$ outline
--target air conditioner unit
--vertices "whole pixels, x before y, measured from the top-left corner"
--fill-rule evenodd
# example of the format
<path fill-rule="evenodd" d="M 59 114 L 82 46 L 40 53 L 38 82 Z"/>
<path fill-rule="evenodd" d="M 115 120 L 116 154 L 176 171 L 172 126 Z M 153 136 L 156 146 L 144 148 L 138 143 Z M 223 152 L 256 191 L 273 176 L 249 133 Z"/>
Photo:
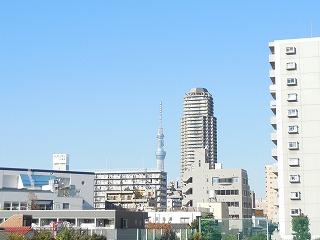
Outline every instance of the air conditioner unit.
<path fill-rule="evenodd" d="M 296 48 L 291 46 L 290 47 L 286 47 L 286 54 L 288 55 L 297 53 L 296 52 Z"/>

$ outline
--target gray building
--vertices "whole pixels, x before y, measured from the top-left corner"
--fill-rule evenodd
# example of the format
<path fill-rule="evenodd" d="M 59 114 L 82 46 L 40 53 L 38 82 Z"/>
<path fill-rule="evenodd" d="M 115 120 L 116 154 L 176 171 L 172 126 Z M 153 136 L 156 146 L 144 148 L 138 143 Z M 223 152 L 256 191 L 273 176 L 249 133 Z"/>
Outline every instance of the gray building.
<path fill-rule="evenodd" d="M 73 210 L 67 211 L 63 210 L 41 211 L 43 210 L 11 211 L 4 211 L 0 211 L 0 223 L 13 216 L 19 214 L 27 216 L 31 216 L 34 229 L 35 228 L 45 229 L 44 228 L 52 229 L 52 223 L 64 223 L 73 228 L 86 230 L 90 233 L 95 233 L 106 236 L 109 240 L 116 240 L 137 239 L 137 236 L 141 235 L 138 230 L 145 228 L 145 222 L 148 218 L 148 214 L 145 212 L 138 212 L 119 210 L 108 210 L 104 211 L 86 210 Z"/>
<path fill-rule="evenodd" d="M 93 209 L 93 192 L 94 172 L 66 171 L 36 169 L 14 168 L 0 168 L 0 208 L 4 210 L 20 210 L 35 209 L 48 210 L 61 209 L 70 210 Z"/>
<path fill-rule="evenodd" d="M 212 95 L 204 88 L 193 88 L 184 96 L 183 113 L 181 121 L 181 178 L 183 178 L 185 172 L 189 170 L 194 161 L 195 156 L 195 151 L 198 149 L 207 149 L 207 156 L 206 161 L 210 162 L 209 167 L 212 168 L 217 161 L 217 148 L 216 119 L 214 116 Z"/>
<path fill-rule="evenodd" d="M 183 207 L 196 207 L 198 203 L 217 202 L 227 203 L 229 210 L 229 217 L 233 219 L 242 219 L 251 218 L 252 212 L 250 188 L 248 182 L 247 172 L 242 169 L 222 169 L 220 164 L 216 164 L 215 169 L 210 169 L 208 161 L 205 160 L 207 156 L 205 149 L 198 149 L 195 153 L 194 157 L 195 161 L 192 165 L 190 170 L 186 171 L 184 175 L 182 192 L 183 194 Z M 241 229 L 242 229 L 242 224 L 239 220 L 235 227 Z M 231 228 L 234 224 L 230 224 Z"/>

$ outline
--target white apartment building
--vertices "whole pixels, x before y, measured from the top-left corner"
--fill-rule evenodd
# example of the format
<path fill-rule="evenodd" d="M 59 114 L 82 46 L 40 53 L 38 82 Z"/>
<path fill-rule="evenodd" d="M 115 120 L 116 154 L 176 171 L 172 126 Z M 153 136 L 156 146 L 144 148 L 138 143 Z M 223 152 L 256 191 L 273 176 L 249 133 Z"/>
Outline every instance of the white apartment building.
<path fill-rule="evenodd" d="M 52 157 L 53 163 L 53 170 L 68 171 L 69 171 L 69 154 L 64 154 L 61 153 L 57 154 L 53 154 L 53 159 Z"/>
<path fill-rule="evenodd" d="M 264 213 L 271 222 L 277 223 L 278 221 L 278 213 L 279 209 L 278 200 L 278 173 L 277 164 L 272 164 L 274 165 L 266 165 L 265 168 L 265 189 L 266 193 L 265 206 Z"/>
<path fill-rule="evenodd" d="M 272 157 L 278 161 L 278 180 L 279 226 L 280 234 L 282 239 L 292 239 L 291 221 L 293 216 L 306 215 L 309 217 L 311 234 L 313 239 L 320 237 L 320 219 L 319 215 L 320 203 L 320 182 L 318 179 L 320 175 L 320 79 L 320 38 L 305 38 L 303 39 L 277 40 L 269 43 L 270 52 L 269 61 L 271 65 L 270 76 L 271 81 L 270 90 L 272 98 L 270 105 L 273 115 L 271 119 L 271 124 L 274 129 L 271 135 L 272 140 L 275 146 L 272 152 Z"/>
<path fill-rule="evenodd" d="M 213 112 L 213 102 L 212 95 L 204 88 L 193 88 L 184 96 L 183 111 L 183 115 L 181 121 L 181 178 L 183 178 L 183 173 L 189 169 L 194 161 L 194 153 L 196 149 L 207 149 L 207 160 L 210 164 L 210 168 L 213 168 L 215 163 L 217 162 L 217 151 L 216 128 L 216 119 Z"/>
<path fill-rule="evenodd" d="M 131 171 L 115 171 L 97 172 L 95 173 L 94 188 L 94 208 L 98 210 L 102 210 L 110 208 L 119 207 L 140 210 L 166 210 L 167 192 L 167 173 L 162 171 L 154 170 L 133 170 Z"/>

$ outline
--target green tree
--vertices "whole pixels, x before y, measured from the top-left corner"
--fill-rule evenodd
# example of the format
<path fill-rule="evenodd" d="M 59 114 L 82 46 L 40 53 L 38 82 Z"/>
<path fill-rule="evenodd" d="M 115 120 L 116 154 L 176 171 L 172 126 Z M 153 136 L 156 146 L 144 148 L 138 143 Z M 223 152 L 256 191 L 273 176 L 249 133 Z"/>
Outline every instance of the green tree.
<path fill-rule="evenodd" d="M 223 240 L 237 240 L 237 236 L 235 235 L 229 234 L 227 234 L 223 236 L 222 239 Z"/>
<path fill-rule="evenodd" d="M 24 236 L 16 234 L 10 234 L 9 236 L 9 240 L 26 240 L 26 238 Z"/>
<path fill-rule="evenodd" d="M 57 234 L 56 239 L 57 240 L 69 240 L 78 239 L 75 237 L 75 233 L 73 229 L 64 228 Z"/>
<path fill-rule="evenodd" d="M 191 229 L 196 229 L 194 230 L 199 231 L 199 219 L 197 218 L 193 220 L 190 225 Z"/>
<path fill-rule="evenodd" d="M 52 233 L 49 231 L 45 230 L 41 230 L 41 231 L 36 232 L 32 238 L 32 240 L 53 240 L 54 238 L 52 237 Z"/>
<path fill-rule="evenodd" d="M 201 222 L 201 234 L 202 240 L 221 240 L 222 238 L 222 236 L 220 230 L 219 230 L 217 221 L 212 218 L 204 218 L 200 220 Z"/>
<path fill-rule="evenodd" d="M 249 240 L 267 240 L 267 238 L 265 234 L 261 234 L 260 232 L 260 234 L 250 237 Z"/>
<path fill-rule="evenodd" d="M 309 228 L 309 220 L 307 216 L 303 216 L 303 215 L 301 216 L 297 216 L 292 218 L 292 229 L 294 236 L 293 240 L 310 240 L 311 238 L 311 236 Z"/>

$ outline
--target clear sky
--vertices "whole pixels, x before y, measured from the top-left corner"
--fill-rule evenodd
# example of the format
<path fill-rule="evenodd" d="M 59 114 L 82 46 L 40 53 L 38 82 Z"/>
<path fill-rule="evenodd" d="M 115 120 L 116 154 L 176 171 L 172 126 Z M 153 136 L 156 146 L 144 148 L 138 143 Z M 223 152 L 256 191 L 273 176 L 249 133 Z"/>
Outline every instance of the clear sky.
<path fill-rule="evenodd" d="M 320 1 L 166 1 L 13 1 L 0 2 L 0 166 L 36 168 L 51 168 L 52 152 L 70 153 L 72 170 L 103 169 L 154 168 L 159 105 L 162 99 L 164 106 L 165 146 L 167 153 L 165 164 L 170 179 L 178 179 L 180 163 L 180 120 L 184 93 L 193 87 L 205 87 L 213 94 L 216 116 L 218 120 L 218 160 L 226 167 L 240 167 L 248 170 L 251 186 L 260 196 L 264 196 L 264 164 L 273 162 L 270 156 L 271 148 L 269 120 L 272 114 L 269 109 L 268 42 L 276 39 L 306 37 L 320 35 Z"/>

